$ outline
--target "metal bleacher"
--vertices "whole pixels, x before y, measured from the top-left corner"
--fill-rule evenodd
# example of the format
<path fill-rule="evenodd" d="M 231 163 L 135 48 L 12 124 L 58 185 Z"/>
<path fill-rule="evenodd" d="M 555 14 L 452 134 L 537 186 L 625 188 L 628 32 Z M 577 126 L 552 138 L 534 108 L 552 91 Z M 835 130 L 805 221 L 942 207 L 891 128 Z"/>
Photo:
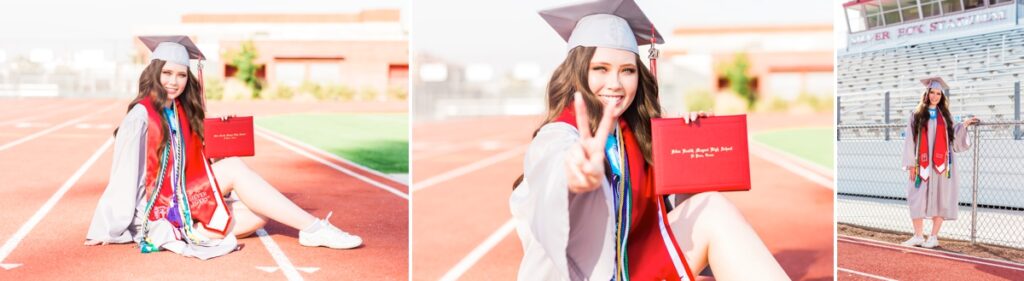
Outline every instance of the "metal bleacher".
<path fill-rule="evenodd" d="M 1024 29 L 1008 30 L 866 52 L 842 55 L 837 58 L 837 91 L 840 125 L 865 124 L 885 124 L 885 92 L 889 93 L 890 118 L 888 123 L 904 124 L 925 91 L 919 81 L 925 77 L 942 76 L 951 87 L 950 102 L 952 114 L 972 114 L 989 121 L 1015 121 L 1014 110 L 1015 83 L 1022 80 L 1021 73 L 1024 73 Z"/>

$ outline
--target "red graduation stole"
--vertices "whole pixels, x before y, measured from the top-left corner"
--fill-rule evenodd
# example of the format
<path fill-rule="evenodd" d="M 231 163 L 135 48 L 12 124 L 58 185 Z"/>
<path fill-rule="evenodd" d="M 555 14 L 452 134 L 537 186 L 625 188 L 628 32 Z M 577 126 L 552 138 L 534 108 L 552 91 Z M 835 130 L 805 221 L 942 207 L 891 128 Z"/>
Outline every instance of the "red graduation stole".
<path fill-rule="evenodd" d="M 940 175 L 946 172 L 949 166 L 947 163 L 949 150 L 946 123 L 941 112 L 937 112 L 936 117 L 935 147 L 931 159 L 929 159 L 928 134 L 928 129 L 927 125 L 923 125 L 919 136 L 918 144 L 919 166 L 919 176 L 923 181 L 927 181 L 930 176 L 929 164 Z"/>
<path fill-rule="evenodd" d="M 632 208 L 627 246 L 629 279 L 642 280 L 695 280 L 682 252 L 677 243 L 668 220 L 663 198 L 655 193 L 652 167 L 647 165 L 635 136 L 626 122 L 620 118 L 619 125 L 626 154 L 632 197 Z M 576 127 L 575 111 L 570 104 L 554 122 L 563 122 Z"/>
<path fill-rule="evenodd" d="M 184 136 L 185 156 L 186 161 L 184 177 L 190 212 L 193 220 L 200 222 L 205 229 L 225 235 L 232 219 L 219 188 L 212 170 L 203 151 L 203 143 L 199 136 L 191 131 L 190 124 L 180 103 L 175 100 L 181 131 Z M 138 102 L 146 108 L 148 115 L 148 122 L 146 146 L 146 198 L 150 197 L 156 184 L 160 168 L 161 151 L 157 151 L 162 141 L 161 119 L 164 118 L 153 104 L 151 98 L 147 97 Z M 167 217 L 173 193 L 170 175 L 171 168 L 164 176 L 158 198 L 154 203 L 148 219 L 153 221 Z M 173 167 L 173 157 L 168 156 L 168 167 Z"/>

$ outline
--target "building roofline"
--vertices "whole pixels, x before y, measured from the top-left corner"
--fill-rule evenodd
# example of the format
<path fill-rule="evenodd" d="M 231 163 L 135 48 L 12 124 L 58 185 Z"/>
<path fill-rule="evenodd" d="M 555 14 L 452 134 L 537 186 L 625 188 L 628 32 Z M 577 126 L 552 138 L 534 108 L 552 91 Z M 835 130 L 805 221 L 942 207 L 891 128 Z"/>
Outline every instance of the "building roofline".
<path fill-rule="evenodd" d="M 187 24 L 232 23 L 356 23 L 379 22 L 400 22 L 401 11 L 397 9 L 373 9 L 352 13 L 302 13 L 290 14 L 268 13 L 239 14 L 223 13 L 192 13 L 182 15 L 181 22 Z"/>
<path fill-rule="evenodd" d="M 760 25 L 740 26 L 727 26 L 723 27 L 719 26 L 711 27 L 690 27 L 678 28 L 673 31 L 673 35 L 701 35 L 731 33 L 774 33 L 797 32 L 832 32 L 833 28 L 832 24 L 804 24 L 800 25 L 772 25 L 764 26 Z"/>

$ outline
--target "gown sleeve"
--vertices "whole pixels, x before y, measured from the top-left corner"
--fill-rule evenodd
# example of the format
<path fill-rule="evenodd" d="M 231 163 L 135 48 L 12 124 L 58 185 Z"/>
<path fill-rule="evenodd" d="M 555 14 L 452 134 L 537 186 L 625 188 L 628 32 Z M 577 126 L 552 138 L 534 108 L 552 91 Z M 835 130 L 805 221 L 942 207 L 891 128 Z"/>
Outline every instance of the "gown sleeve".
<path fill-rule="evenodd" d="M 952 150 L 955 152 L 962 152 L 968 150 L 971 146 L 970 139 L 970 135 L 968 134 L 969 128 L 962 123 L 954 123 L 954 140 L 952 144 Z"/>
<path fill-rule="evenodd" d="M 555 124 L 549 124 L 540 130 L 531 143 L 524 160 L 524 181 L 515 189 L 510 199 L 510 207 L 520 236 L 526 253 L 519 272 L 519 280 L 535 278 L 548 279 L 555 277 L 560 280 L 569 280 L 568 261 L 565 255 L 569 236 L 569 223 L 568 204 L 570 195 L 564 170 L 565 157 L 569 148 L 580 137 L 567 124 L 564 129 Z"/>
<path fill-rule="evenodd" d="M 97 204 L 86 238 L 86 244 L 126 243 L 132 242 L 135 230 L 130 227 L 135 219 L 136 206 L 146 193 L 141 191 L 144 187 L 146 139 L 148 115 L 143 105 L 135 105 L 123 120 L 119 127 L 115 139 L 114 152 L 109 181 Z"/>
<path fill-rule="evenodd" d="M 510 207 L 524 251 L 524 257 L 519 269 L 518 280 L 580 280 L 584 279 L 605 280 L 610 279 L 614 268 L 611 239 L 606 239 L 605 233 L 611 232 L 608 195 L 604 194 L 608 184 L 604 179 L 600 190 L 577 194 L 569 192 L 565 170 L 565 160 L 568 150 L 579 138 L 578 130 L 570 125 L 556 122 L 544 126 L 533 139 L 524 160 L 524 179 L 510 197 Z"/>

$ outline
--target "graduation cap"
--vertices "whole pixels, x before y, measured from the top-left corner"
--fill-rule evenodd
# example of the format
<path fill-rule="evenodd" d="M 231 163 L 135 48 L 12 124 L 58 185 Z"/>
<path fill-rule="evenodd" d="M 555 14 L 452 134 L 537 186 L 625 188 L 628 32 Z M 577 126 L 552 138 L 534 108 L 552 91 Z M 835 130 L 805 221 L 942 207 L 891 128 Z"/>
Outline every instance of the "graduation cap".
<path fill-rule="evenodd" d="M 569 49 L 579 46 L 602 47 L 626 50 L 639 54 L 638 45 L 658 43 L 664 43 L 664 40 L 654 28 L 653 24 L 633 0 L 592 0 L 546 9 L 538 12 L 543 19 L 567 42 Z"/>
<path fill-rule="evenodd" d="M 138 38 L 152 53 L 150 57 L 150 61 L 157 59 L 186 66 L 190 66 L 189 62 L 192 58 L 201 61 L 206 59 L 202 53 L 192 40 L 188 36 L 180 35 L 171 35 L 169 36 L 139 36 Z M 202 64 L 198 64 L 198 75 L 199 83 L 203 92 L 205 92 L 203 77 Z M 203 98 L 202 102 L 205 107 L 205 94 L 202 93 Z"/>
<path fill-rule="evenodd" d="M 189 59 L 205 60 L 206 58 L 188 36 L 178 35 L 170 36 L 138 36 L 139 40 L 149 49 L 152 51 L 151 59 L 158 59 L 183 65 L 189 66 Z"/>
<path fill-rule="evenodd" d="M 941 77 L 931 77 L 920 80 L 923 85 L 930 89 L 939 89 L 943 91 L 945 91 L 949 90 L 949 86 L 946 83 Z"/>

